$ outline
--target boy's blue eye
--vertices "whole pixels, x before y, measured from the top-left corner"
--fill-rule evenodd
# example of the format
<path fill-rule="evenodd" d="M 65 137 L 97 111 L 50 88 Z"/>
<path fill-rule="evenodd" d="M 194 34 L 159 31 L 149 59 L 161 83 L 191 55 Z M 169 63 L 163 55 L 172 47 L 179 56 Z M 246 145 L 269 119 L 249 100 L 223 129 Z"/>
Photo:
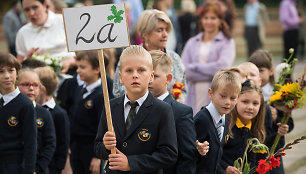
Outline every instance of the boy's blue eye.
<path fill-rule="evenodd" d="M 144 72 L 146 70 L 142 69 L 139 69 L 140 72 Z"/>

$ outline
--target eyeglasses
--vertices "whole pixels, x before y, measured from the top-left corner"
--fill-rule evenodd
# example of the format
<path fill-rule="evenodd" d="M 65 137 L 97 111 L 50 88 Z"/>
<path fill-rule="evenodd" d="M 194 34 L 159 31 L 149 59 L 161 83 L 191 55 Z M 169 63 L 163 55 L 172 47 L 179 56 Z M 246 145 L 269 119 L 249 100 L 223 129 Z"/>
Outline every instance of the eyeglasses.
<path fill-rule="evenodd" d="M 21 85 L 21 86 L 26 88 L 30 88 L 31 86 L 36 89 L 37 88 L 40 86 L 38 83 L 34 83 L 24 82 L 19 84 Z"/>

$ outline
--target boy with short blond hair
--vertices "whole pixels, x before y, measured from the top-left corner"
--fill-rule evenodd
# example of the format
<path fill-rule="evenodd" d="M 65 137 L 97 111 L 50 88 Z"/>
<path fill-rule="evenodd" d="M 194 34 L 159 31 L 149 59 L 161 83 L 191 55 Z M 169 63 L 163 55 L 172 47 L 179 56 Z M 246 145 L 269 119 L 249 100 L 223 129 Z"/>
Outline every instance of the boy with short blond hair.
<path fill-rule="evenodd" d="M 173 99 L 167 90 L 167 86 L 168 86 L 172 79 L 171 69 L 172 65 L 172 59 L 167 54 L 163 52 L 158 50 L 150 51 L 150 53 L 152 58 L 154 71 L 154 79 L 149 85 L 149 89 L 153 96 L 171 105 L 174 116 L 176 128 L 178 145 L 178 160 L 175 165 L 169 166 L 163 170 L 163 174 L 194 174 L 196 169 L 196 147 L 195 143 L 196 139 L 196 134 L 193 119 L 193 113 L 192 108 L 186 105 L 180 103 Z"/>
<path fill-rule="evenodd" d="M 17 59 L 13 55 L 6 53 L 0 53 L 0 125 L 0 135 L 1 139 L 0 152 L 0 169 L 1 173 L 16 173 L 33 174 L 35 170 L 37 139 L 36 116 L 33 104 L 26 96 L 22 94 L 16 84 L 17 76 L 21 66 Z"/>
<path fill-rule="evenodd" d="M 56 147 L 55 152 L 51 161 L 49 165 L 50 174 L 60 174 L 63 169 L 64 169 L 67 157 L 69 145 L 69 127 L 70 127 L 69 123 L 69 119 L 66 112 L 61 107 L 57 105 L 53 97 L 54 92 L 56 89 L 58 83 L 58 79 L 56 73 L 48 65 L 44 67 L 40 67 L 35 69 L 39 77 L 41 83 L 39 96 L 37 98 L 37 102 L 47 109 L 51 113 L 54 123 L 56 138 Z"/>
<path fill-rule="evenodd" d="M 162 169 L 167 167 L 175 163 L 177 159 L 177 147 L 176 134 L 173 115 L 171 107 L 167 104 L 154 98 L 148 90 L 149 83 L 152 82 L 154 74 L 153 69 L 151 55 L 141 46 L 132 45 L 124 50 L 120 58 L 120 82 L 124 84 L 126 88 L 126 92 L 125 96 L 111 100 L 110 103 L 114 128 L 114 132 L 108 131 L 107 126 L 106 114 L 103 112 L 100 122 L 99 128 L 95 144 L 95 151 L 97 156 L 108 161 L 105 169 L 106 173 L 124 173 L 129 172 L 137 174 L 158 174 L 162 173 Z M 110 149 L 116 147 L 116 154 L 110 154 Z"/>
<path fill-rule="evenodd" d="M 225 119 L 225 115 L 231 113 L 229 112 L 233 109 L 237 102 L 237 99 L 241 89 L 241 84 L 239 78 L 232 71 L 224 70 L 219 70 L 214 76 L 211 84 L 211 88 L 208 90 L 209 96 L 211 100 L 210 104 L 201 109 L 195 116 L 195 125 L 197 136 L 197 140 L 200 142 L 207 141 L 209 144 L 209 150 L 205 156 L 199 156 L 197 164 L 197 169 L 196 173 L 209 174 L 218 173 L 221 168 L 219 165 L 223 152 L 222 149 L 225 143 L 225 138 L 228 133 L 229 129 L 228 121 Z"/>

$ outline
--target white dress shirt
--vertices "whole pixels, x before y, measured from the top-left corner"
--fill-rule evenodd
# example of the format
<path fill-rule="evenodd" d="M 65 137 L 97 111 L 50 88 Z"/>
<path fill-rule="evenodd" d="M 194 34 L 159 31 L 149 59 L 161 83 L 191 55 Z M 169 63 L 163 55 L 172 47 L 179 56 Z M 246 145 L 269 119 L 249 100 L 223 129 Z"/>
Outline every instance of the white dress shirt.
<path fill-rule="evenodd" d="M 131 106 L 127 103 L 130 101 L 125 93 L 124 104 L 124 113 L 125 121 L 126 121 L 128 114 L 131 108 Z M 142 97 L 136 100 L 138 103 L 139 104 L 136 108 L 136 114 L 137 114 L 139 109 L 146 99 L 148 97 L 149 91 L 147 91 L 145 95 Z"/>
<path fill-rule="evenodd" d="M 12 92 L 4 95 L 3 96 L 0 92 L 0 98 L 3 98 L 4 101 L 3 106 L 4 106 L 10 102 L 12 100 L 19 95 L 20 91 L 18 87 Z"/>
<path fill-rule="evenodd" d="M 221 137 L 224 137 L 223 136 L 224 131 L 225 119 L 225 113 L 224 115 L 220 115 L 216 108 L 215 107 L 211 101 L 210 104 L 206 107 L 207 109 L 210 113 L 213 119 L 216 129 L 217 129 L 217 126 L 220 120 L 222 119 L 222 125 L 221 129 L 222 127 Z M 220 140 L 221 141 L 222 138 Z"/>

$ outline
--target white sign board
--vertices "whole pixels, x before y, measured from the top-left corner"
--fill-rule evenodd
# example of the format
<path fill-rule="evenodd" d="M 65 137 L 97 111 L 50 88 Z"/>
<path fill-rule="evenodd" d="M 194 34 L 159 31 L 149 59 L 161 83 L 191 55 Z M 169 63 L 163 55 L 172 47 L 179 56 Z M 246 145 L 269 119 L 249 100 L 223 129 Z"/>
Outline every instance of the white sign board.
<path fill-rule="evenodd" d="M 68 51 L 74 51 L 89 50 L 109 48 L 116 47 L 125 47 L 129 46 L 129 37 L 128 33 L 126 15 L 125 10 L 124 3 L 119 3 L 117 4 L 112 4 L 92 6 L 76 8 L 67 8 L 63 9 L 63 14 L 66 34 L 68 49 Z"/>

